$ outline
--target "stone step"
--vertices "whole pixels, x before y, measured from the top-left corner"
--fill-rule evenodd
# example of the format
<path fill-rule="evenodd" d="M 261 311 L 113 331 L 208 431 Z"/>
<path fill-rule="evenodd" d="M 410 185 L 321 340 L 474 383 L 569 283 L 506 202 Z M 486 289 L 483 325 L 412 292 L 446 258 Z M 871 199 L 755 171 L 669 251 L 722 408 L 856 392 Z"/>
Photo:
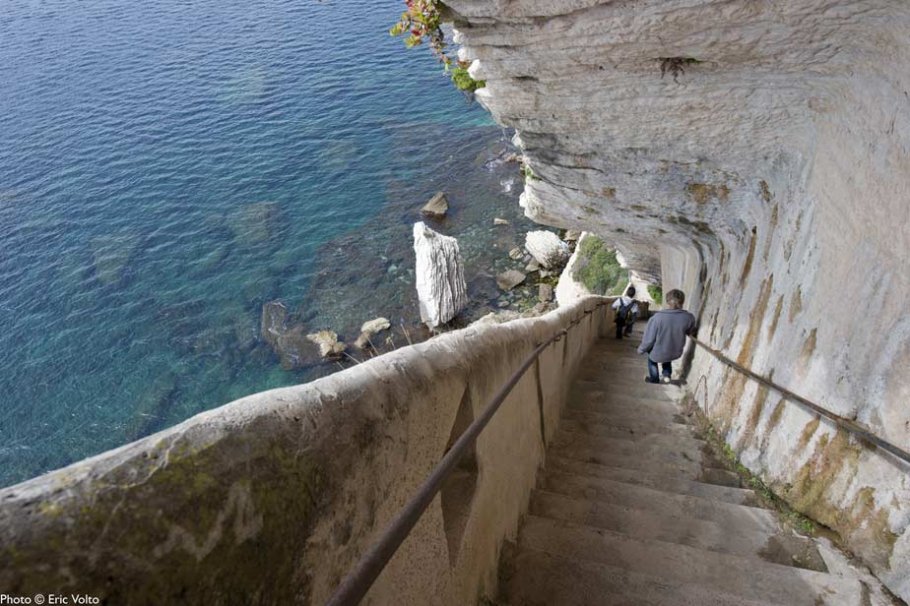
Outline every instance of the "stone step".
<path fill-rule="evenodd" d="M 568 432 L 574 432 L 606 438 L 622 438 L 636 441 L 640 440 L 651 439 L 656 436 L 678 436 L 698 440 L 695 433 L 688 427 L 673 423 L 665 427 L 654 428 L 648 424 L 639 423 L 626 425 L 605 422 L 610 416 L 604 414 L 604 419 L 591 421 L 572 417 L 563 417 L 559 423 L 559 428 Z"/>
<path fill-rule="evenodd" d="M 667 384 L 661 383 L 655 385 L 644 380 L 648 374 L 645 368 L 635 370 L 604 372 L 586 379 L 578 378 L 583 383 L 579 386 L 634 390 L 644 397 L 665 397 L 676 398 L 679 394 L 679 386 L 673 383 Z"/>
<path fill-rule="evenodd" d="M 703 468 L 700 460 L 690 460 L 680 455 L 669 455 L 664 453 L 656 458 L 641 455 L 641 453 L 628 454 L 616 453 L 604 453 L 601 449 L 572 445 L 559 448 L 551 448 L 548 453 L 560 457 L 589 463 L 636 470 L 651 473 L 668 475 L 673 474 L 681 474 L 687 477 L 697 477 Z"/>
<path fill-rule="evenodd" d="M 579 366 L 579 371 L 596 372 L 609 372 L 615 369 L 638 369 L 646 371 L 647 367 L 647 359 L 643 356 L 629 357 L 628 353 L 615 351 L 617 352 L 604 352 L 599 360 L 590 359 L 582 362 Z"/>
<path fill-rule="evenodd" d="M 645 359 L 634 360 L 613 355 L 598 363 L 582 362 L 578 368 L 579 376 L 586 375 L 590 378 L 596 378 L 606 373 L 613 373 L 617 372 L 634 373 L 633 377 L 647 372 L 647 364 Z"/>
<path fill-rule="evenodd" d="M 623 392 L 606 392 L 602 390 L 579 390 L 570 392 L 567 401 L 576 400 L 594 405 L 601 405 L 613 409 L 668 411 L 672 413 L 678 413 L 682 411 L 677 403 L 669 399 L 647 398 L 639 398 Z"/>
<path fill-rule="evenodd" d="M 608 479 L 646 486 L 658 489 L 666 489 L 674 484 L 668 482 L 672 480 L 686 481 L 728 488 L 741 489 L 741 482 L 739 476 L 733 472 L 720 468 L 704 468 L 692 476 L 686 476 L 679 474 L 672 474 L 648 473 L 640 470 L 619 467 L 612 465 L 605 465 L 564 458 L 555 453 L 547 453 L 545 472 L 554 471 L 572 474 L 587 477 Z M 673 489 L 668 492 L 678 492 Z"/>
<path fill-rule="evenodd" d="M 707 448 L 691 438 L 668 435 L 665 442 L 638 441 L 621 438 L 607 438 L 558 430 L 548 450 L 555 455 L 617 467 L 625 466 L 613 463 L 614 457 L 626 459 L 637 457 L 643 461 L 650 461 L 652 465 L 669 465 L 676 469 L 690 469 L 694 466 L 720 467 L 711 454 L 702 452 Z M 635 469 L 645 469 L 637 465 Z"/>
<path fill-rule="evenodd" d="M 713 454 L 706 443 L 691 436 L 682 436 L 654 434 L 637 439 L 631 439 L 626 437 L 602 436 L 584 432 L 571 431 L 560 427 L 554 435 L 551 447 L 555 451 L 564 448 L 579 447 L 599 449 L 605 454 L 620 454 L 627 455 L 638 454 L 644 456 L 681 455 L 687 460 L 706 461 L 713 460 Z"/>
<path fill-rule="evenodd" d="M 609 382 L 605 381 L 597 384 L 590 382 L 572 388 L 569 393 L 574 396 L 599 397 L 604 400 L 621 399 L 628 401 L 644 401 L 666 403 L 680 407 L 683 393 L 679 387 L 673 385 L 655 384 L 646 383 L 642 378 L 636 381 Z"/>
<path fill-rule="evenodd" d="M 666 434 L 652 434 L 639 439 L 623 436 L 601 436 L 593 433 L 563 429 L 561 424 L 553 437 L 553 446 L 560 447 L 571 444 L 578 444 L 595 448 L 602 448 L 606 451 L 613 452 L 621 445 L 627 449 L 634 449 L 638 452 L 663 449 L 679 453 L 686 453 L 693 458 L 701 455 L 713 458 L 714 454 L 707 442 L 694 436 L 677 436 Z"/>
<path fill-rule="evenodd" d="M 632 407 L 612 406 L 608 403 L 596 400 L 573 397 L 569 396 L 564 410 L 593 412 L 629 420 L 637 419 L 643 423 L 653 423 L 664 424 L 672 422 L 683 424 L 688 424 L 688 419 L 680 412 L 674 412 L 671 408 L 660 409 L 641 407 Z"/>
<path fill-rule="evenodd" d="M 674 402 L 679 389 L 676 385 L 656 384 L 651 384 L 644 381 L 645 371 L 638 375 L 630 376 L 609 380 L 602 377 L 595 379 L 577 379 L 573 382 L 571 393 L 586 391 L 601 391 L 610 394 L 619 394 L 624 393 L 629 397 L 667 401 Z"/>
<path fill-rule="evenodd" d="M 744 526 L 732 529 L 715 521 L 690 518 L 671 512 L 667 515 L 616 504 L 579 499 L 537 488 L 533 493 L 529 508 L 530 515 L 575 523 L 620 533 L 638 538 L 677 543 L 706 550 L 750 556 L 768 554 L 777 563 L 810 567 L 816 570 L 824 570 L 824 564 L 810 540 L 798 536 L 767 520 L 752 520 Z M 784 549 L 789 550 L 788 555 L 784 555 Z"/>
<path fill-rule="evenodd" d="M 619 428 L 635 433 L 647 434 L 656 433 L 664 433 L 676 435 L 695 435 L 695 428 L 688 424 L 688 419 L 683 415 L 674 415 L 669 422 L 661 422 L 650 419 L 642 419 L 632 412 L 624 411 L 615 411 L 608 413 L 566 407 L 562 413 L 562 420 L 573 420 L 588 425 L 596 425 L 608 428 Z"/>
<path fill-rule="evenodd" d="M 711 452 L 706 441 L 696 435 L 694 431 L 676 434 L 672 433 L 650 432 L 635 433 L 634 429 L 631 431 L 617 432 L 609 426 L 597 423 L 588 423 L 572 418 L 560 419 L 559 431 L 567 435 L 567 439 L 582 440 L 593 445 L 616 441 L 637 442 L 642 447 L 661 445 L 667 447 L 687 447 L 697 451 L 707 449 L 707 452 Z M 669 418 L 671 422 L 675 419 L 672 414 Z"/>
<path fill-rule="evenodd" d="M 557 484 L 544 475 L 539 480 L 539 489 L 544 489 L 554 492 L 550 487 L 551 483 L 561 494 L 577 499 L 600 502 L 605 502 L 652 512 L 656 515 L 673 516 L 685 516 L 697 519 L 713 521 L 731 529 L 748 525 L 777 525 L 776 515 L 773 511 L 748 505 L 729 503 L 692 495 L 678 494 L 633 484 L 599 478 L 596 484 L 585 482 L 579 476 L 564 478 Z"/>
<path fill-rule="evenodd" d="M 599 481 L 621 482 L 677 494 L 684 494 L 736 504 L 761 507 L 761 501 L 752 490 L 706 483 L 679 475 L 656 474 L 608 466 L 593 465 L 554 456 L 547 459 L 546 466 L 541 478 L 545 483 L 547 488 L 556 492 L 561 491 L 557 488 L 566 476 L 578 482 L 588 483 L 594 488 Z M 543 487 L 542 483 L 538 481 L 538 486 Z"/>
<path fill-rule="evenodd" d="M 772 606 L 771 602 L 747 599 L 712 589 L 683 582 L 675 582 L 594 562 L 558 557 L 542 551 L 524 549 L 512 556 L 504 558 L 500 573 L 503 602 L 514 606 Z"/>
<path fill-rule="evenodd" d="M 697 585 L 745 598 L 801 606 L 816 606 L 820 597 L 837 604 L 861 604 L 863 591 L 859 581 L 809 570 L 791 567 L 733 554 L 710 551 L 676 543 L 636 538 L 602 529 L 536 516 L 527 516 L 520 528 L 518 550 L 542 551 L 558 557 L 595 562 L 659 578 L 664 581 Z"/>

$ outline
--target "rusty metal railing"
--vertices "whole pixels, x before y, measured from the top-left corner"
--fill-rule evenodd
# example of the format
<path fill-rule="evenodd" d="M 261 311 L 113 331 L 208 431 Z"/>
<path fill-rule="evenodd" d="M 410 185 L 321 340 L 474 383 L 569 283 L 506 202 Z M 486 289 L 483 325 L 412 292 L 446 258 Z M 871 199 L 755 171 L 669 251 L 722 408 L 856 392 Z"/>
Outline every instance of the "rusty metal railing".
<path fill-rule="evenodd" d="M 826 418 L 831 421 L 838 427 L 858 437 L 865 442 L 888 453 L 905 463 L 910 464 L 910 453 L 872 433 L 862 426 L 851 419 L 841 416 L 801 396 L 761 375 L 739 364 L 700 340 L 693 338 L 694 342 L 725 365 L 745 375 L 751 379 L 783 395 L 786 400 L 792 401 L 817 414 Z"/>
<path fill-rule="evenodd" d="M 359 604 L 388 562 L 440 490 L 443 483 L 489 422 L 514 387 L 542 352 L 550 345 L 567 336 L 569 330 L 598 309 L 609 304 L 610 300 L 603 300 L 571 321 L 567 326 L 536 347 L 493 397 L 482 413 L 464 432 L 451 447 L 417 491 L 382 533 L 378 540 L 364 553 L 357 564 L 340 584 L 325 606 L 352 606 Z"/>

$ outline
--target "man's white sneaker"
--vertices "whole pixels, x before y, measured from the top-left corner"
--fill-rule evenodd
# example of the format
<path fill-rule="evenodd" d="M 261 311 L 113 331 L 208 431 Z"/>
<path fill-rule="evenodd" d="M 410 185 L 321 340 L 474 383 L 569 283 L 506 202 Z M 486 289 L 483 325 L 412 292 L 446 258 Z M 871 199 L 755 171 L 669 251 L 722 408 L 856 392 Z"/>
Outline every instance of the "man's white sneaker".
<path fill-rule="evenodd" d="M 671 377 L 667 376 L 663 376 L 661 380 L 662 383 L 665 384 L 670 384 L 671 382 Z"/>

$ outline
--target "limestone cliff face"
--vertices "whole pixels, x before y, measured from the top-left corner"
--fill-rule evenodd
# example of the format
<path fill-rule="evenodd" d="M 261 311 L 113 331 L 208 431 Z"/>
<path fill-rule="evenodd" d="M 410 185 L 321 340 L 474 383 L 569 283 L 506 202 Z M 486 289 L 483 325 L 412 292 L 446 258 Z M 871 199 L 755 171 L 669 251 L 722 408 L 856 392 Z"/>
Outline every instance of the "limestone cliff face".
<path fill-rule="evenodd" d="M 682 287 L 701 322 L 700 337 L 740 362 L 844 416 L 851 417 L 907 450 L 910 442 L 910 156 L 910 4 L 880 0 L 450 0 L 462 57 L 472 61 L 471 74 L 488 84 L 476 96 L 501 124 L 514 127 L 531 172 L 521 201 L 529 216 L 548 225 L 592 231 L 616 243 L 633 268 L 662 279 L 664 288 Z M 910 597 L 910 469 L 856 442 L 827 424 L 697 352 L 688 386 L 749 467 L 758 472 L 797 508 L 836 529 L 901 597 Z"/>

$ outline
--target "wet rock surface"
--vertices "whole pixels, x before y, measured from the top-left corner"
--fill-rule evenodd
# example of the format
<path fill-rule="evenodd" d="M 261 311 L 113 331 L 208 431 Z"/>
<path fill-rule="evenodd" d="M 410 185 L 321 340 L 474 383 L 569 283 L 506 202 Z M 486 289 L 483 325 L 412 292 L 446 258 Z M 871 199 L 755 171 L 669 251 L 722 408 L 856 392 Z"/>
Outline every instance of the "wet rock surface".
<path fill-rule="evenodd" d="M 498 275 L 496 279 L 498 287 L 502 290 L 507 291 L 511 290 L 515 287 L 524 282 L 526 278 L 525 274 L 516 270 L 509 270 Z"/>
<path fill-rule="evenodd" d="M 449 206 L 448 200 L 444 192 L 437 192 L 421 209 L 421 214 L 428 217 L 439 219 L 444 218 L 447 212 L 448 212 Z"/>

